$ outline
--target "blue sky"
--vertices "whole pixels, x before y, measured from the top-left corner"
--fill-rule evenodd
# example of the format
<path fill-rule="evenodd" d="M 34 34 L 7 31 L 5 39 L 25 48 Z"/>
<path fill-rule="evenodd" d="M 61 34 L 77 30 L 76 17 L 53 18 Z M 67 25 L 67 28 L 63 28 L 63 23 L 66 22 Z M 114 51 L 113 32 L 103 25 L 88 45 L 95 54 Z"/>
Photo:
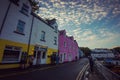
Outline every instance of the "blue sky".
<path fill-rule="evenodd" d="M 95 48 L 112 48 L 118 46 L 120 46 L 120 0 L 39 0 L 40 6 L 42 7 L 40 7 L 38 15 L 43 18 L 47 18 L 51 19 L 52 18 L 56 18 L 57 20 L 58 26 L 60 30 L 66 29 L 67 35 L 72 36 L 74 36 L 74 39 L 77 40 L 79 46 L 82 47 L 88 47 L 92 49 Z"/>

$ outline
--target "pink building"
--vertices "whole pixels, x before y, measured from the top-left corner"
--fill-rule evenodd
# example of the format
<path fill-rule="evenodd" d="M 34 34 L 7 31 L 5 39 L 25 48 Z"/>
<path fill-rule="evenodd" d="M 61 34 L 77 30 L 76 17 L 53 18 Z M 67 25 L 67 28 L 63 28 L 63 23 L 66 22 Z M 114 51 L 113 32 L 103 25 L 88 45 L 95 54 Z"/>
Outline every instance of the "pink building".
<path fill-rule="evenodd" d="M 58 45 L 59 50 L 60 62 L 66 62 L 76 60 L 79 56 L 78 49 L 78 45 L 76 41 L 76 39 L 75 41 L 73 36 L 68 36 L 66 35 L 66 31 L 65 30 L 61 30 L 60 32 L 59 30 L 59 47 Z"/>

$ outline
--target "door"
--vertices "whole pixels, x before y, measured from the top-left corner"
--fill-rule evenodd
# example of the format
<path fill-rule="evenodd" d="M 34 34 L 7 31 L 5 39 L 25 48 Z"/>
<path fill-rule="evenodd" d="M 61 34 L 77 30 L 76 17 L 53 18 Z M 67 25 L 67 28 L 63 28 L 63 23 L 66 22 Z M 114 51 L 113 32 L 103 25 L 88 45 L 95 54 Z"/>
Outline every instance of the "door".
<path fill-rule="evenodd" d="M 46 64 L 46 51 L 41 51 L 41 64 Z"/>
<path fill-rule="evenodd" d="M 40 64 L 41 62 L 41 51 L 37 51 L 37 59 L 36 64 Z"/>

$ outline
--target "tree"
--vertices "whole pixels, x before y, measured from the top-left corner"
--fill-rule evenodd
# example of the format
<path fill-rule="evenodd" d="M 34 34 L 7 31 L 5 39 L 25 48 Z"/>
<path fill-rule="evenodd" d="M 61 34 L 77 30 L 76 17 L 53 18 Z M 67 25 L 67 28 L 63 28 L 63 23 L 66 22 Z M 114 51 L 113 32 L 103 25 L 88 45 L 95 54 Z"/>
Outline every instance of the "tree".
<path fill-rule="evenodd" d="M 80 48 L 83 52 L 85 55 L 86 56 L 90 56 L 91 50 L 87 47 L 80 47 Z"/>

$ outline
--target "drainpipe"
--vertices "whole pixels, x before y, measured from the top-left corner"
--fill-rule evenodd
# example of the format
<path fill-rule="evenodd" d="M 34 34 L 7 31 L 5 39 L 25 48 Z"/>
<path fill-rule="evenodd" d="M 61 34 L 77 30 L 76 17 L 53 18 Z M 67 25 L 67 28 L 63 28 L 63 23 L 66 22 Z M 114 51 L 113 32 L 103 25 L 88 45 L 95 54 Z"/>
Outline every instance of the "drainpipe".
<path fill-rule="evenodd" d="M 33 15 L 32 20 L 30 31 L 29 37 L 28 46 L 27 53 L 29 53 L 30 46 L 32 33 L 33 25 L 34 20 L 34 16 Z"/>
<path fill-rule="evenodd" d="M 34 19 L 34 16 L 32 16 L 32 21 L 30 31 L 28 43 L 27 54 L 28 55 L 29 53 L 31 40 L 32 32 Z M 27 55 L 27 60 L 29 59 L 29 55 L 28 57 Z M 26 65 L 27 64 L 30 62 L 27 61 Z M 27 66 L 28 68 L 28 65 Z"/>
<path fill-rule="evenodd" d="M 9 4 L 6 12 L 4 18 L 2 22 L 2 24 L 0 28 L 0 36 L 2 32 L 2 30 L 3 28 L 8 15 L 8 13 L 10 9 L 11 3 L 12 5 L 11 0 Z"/>

